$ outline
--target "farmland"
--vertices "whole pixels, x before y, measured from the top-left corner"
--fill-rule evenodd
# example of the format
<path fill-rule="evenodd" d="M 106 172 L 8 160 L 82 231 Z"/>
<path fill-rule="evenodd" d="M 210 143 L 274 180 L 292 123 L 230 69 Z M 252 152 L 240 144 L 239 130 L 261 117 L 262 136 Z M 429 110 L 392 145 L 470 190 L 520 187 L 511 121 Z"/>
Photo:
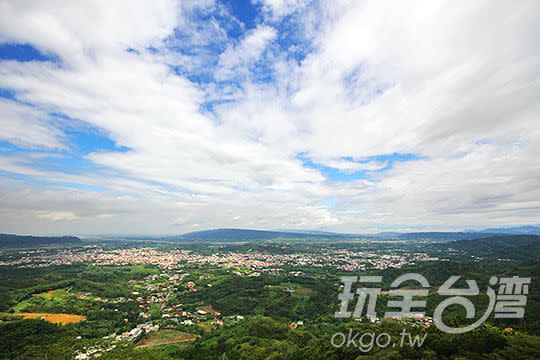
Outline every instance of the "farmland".
<path fill-rule="evenodd" d="M 14 313 L 18 316 L 21 316 L 26 319 L 42 319 L 49 322 L 54 323 L 64 324 L 73 323 L 77 323 L 85 320 L 86 318 L 85 316 L 69 314 L 65 314 L 57 313 L 59 314 L 51 313 Z"/>

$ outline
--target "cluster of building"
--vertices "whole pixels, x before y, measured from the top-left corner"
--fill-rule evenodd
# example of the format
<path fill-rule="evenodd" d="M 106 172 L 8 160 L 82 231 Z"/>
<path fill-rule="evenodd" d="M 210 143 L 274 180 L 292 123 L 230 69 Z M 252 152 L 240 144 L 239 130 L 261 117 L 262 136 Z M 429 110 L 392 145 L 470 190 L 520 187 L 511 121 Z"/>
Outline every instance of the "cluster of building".
<path fill-rule="evenodd" d="M 161 274 L 150 275 L 143 278 L 128 281 L 133 297 L 125 300 L 137 302 L 140 311 L 139 315 L 140 323 L 130 330 L 118 334 L 114 333 L 104 337 L 102 343 L 87 347 L 74 354 L 74 359 L 83 360 L 101 357 L 105 353 L 115 349 L 122 341 L 137 342 L 146 334 L 157 331 L 161 328 L 174 328 L 172 324 L 194 325 L 199 322 L 211 320 L 218 326 L 222 326 L 223 321 L 219 312 L 213 311 L 209 312 L 202 310 L 190 311 L 183 308 L 183 304 L 177 303 L 177 299 L 170 296 L 184 286 L 187 291 L 196 291 L 196 285 L 191 281 L 184 281 L 191 274 L 175 272 L 168 270 L 162 270 Z M 89 299 L 92 294 L 81 294 L 76 297 Z M 97 297 L 92 297 L 93 301 Z"/>
<path fill-rule="evenodd" d="M 399 317 L 386 318 L 385 320 L 395 321 L 409 325 L 416 328 L 428 328 L 434 325 L 434 322 L 432 317 L 423 314 L 417 313 L 419 314 L 410 314 Z M 354 321 L 363 322 L 368 322 L 377 324 L 381 324 L 381 318 L 374 316 L 373 317 L 369 316 L 364 316 L 354 319 Z"/>
<path fill-rule="evenodd" d="M 124 332 L 120 334 L 112 334 L 108 336 L 118 341 L 125 340 L 135 342 L 141 339 L 144 335 L 149 333 L 158 331 L 160 326 L 157 324 L 154 325 L 152 322 L 148 322 L 141 324 L 139 324 L 134 328 L 129 331 Z"/>
<path fill-rule="evenodd" d="M 157 305 L 161 311 L 162 310 L 172 293 L 177 290 L 187 274 L 172 273 L 168 272 L 164 272 L 160 274 L 151 275 L 139 280 L 129 280 L 129 283 L 133 290 L 132 294 L 136 296 L 135 300 L 138 304 L 140 311 L 139 316 L 144 319 L 147 319 L 151 317 L 151 307 Z"/>
<path fill-rule="evenodd" d="M 139 324 L 134 328 L 128 331 L 118 334 L 114 333 L 105 337 L 104 338 L 105 342 L 101 344 L 97 344 L 87 347 L 82 350 L 77 351 L 74 355 L 74 360 L 84 360 L 101 357 L 105 353 L 111 351 L 117 347 L 120 341 L 126 341 L 135 342 L 141 339 L 146 334 L 158 331 L 160 327 L 157 323 L 155 326 L 152 322 L 147 322 L 142 324 Z"/>
<path fill-rule="evenodd" d="M 148 319 L 152 318 L 158 321 L 170 320 L 167 322 L 185 325 L 193 325 L 200 322 L 213 321 L 222 326 L 221 313 L 211 310 L 207 311 L 202 309 L 190 310 L 184 307 L 173 294 L 182 288 L 189 292 L 197 292 L 197 285 L 192 281 L 186 281 L 186 277 L 190 277 L 190 273 L 181 273 L 168 270 L 158 275 L 151 275 L 139 280 L 130 280 L 129 283 L 133 290 L 132 294 L 136 296 L 135 300 L 138 304 L 140 310 L 139 317 L 142 319 Z"/>
<path fill-rule="evenodd" d="M 404 253 L 400 254 L 350 250 L 346 249 L 328 249 L 315 253 L 301 253 L 279 254 L 252 251 L 242 252 L 224 252 L 207 255 L 185 250 L 165 250 L 145 247 L 116 249 L 108 249 L 96 247 L 83 249 L 67 249 L 59 251 L 43 252 L 28 252 L 17 258 L 0 261 L 0 265 L 13 265 L 23 267 L 39 267 L 59 265 L 69 265 L 77 263 L 88 263 L 94 265 L 127 265 L 131 264 L 156 265 L 164 269 L 175 269 L 181 264 L 205 264 L 228 268 L 248 269 L 263 273 L 278 274 L 283 266 L 295 267 L 310 266 L 315 267 L 334 268 L 347 271 L 353 271 L 369 269 L 399 268 L 405 265 L 421 261 L 436 261 L 440 258 L 424 253 Z"/>
<path fill-rule="evenodd" d="M 179 262 L 191 260 L 193 256 L 192 252 L 181 250 L 161 250 L 145 247 L 132 248 L 112 249 L 96 246 L 91 247 L 73 248 L 58 250 L 31 250 L 19 252 L 19 256 L 12 258 L 7 258 L 0 261 L 0 265 L 13 265 L 32 268 L 62 265 L 69 265 L 81 263 L 87 263 L 95 265 L 105 265 L 118 266 L 134 264 L 149 265 L 158 265 L 162 268 L 167 269 L 171 269 L 176 268 Z"/>

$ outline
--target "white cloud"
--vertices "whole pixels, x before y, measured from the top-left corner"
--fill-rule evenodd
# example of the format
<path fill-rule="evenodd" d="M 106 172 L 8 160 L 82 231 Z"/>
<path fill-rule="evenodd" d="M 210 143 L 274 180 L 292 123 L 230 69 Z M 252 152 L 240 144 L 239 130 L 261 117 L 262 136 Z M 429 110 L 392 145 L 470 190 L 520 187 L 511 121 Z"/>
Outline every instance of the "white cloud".
<path fill-rule="evenodd" d="M 46 211 L 44 212 L 38 212 L 37 216 L 39 219 L 43 219 L 53 221 L 69 221 L 77 219 L 78 217 L 77 215 L 70 211 Z"/>
<path fill-rule="evenodd" d="M 261 25 L 256 28 L 246 33 L 239 43 L 228 47 L 219 57 L 219 68 L 216 74 L 217 78 L 226 78 L 246 73 L 252 64 L 259 59 L 269 44 L 276 36 L 276 31 L 272 27 Z"/>
<path fill-rule="evenodd" d="M 0 159 L 1 170 L 55 183 L 81 184 L 81 188 L 38 186 L 25 182 L 2 185 L 1 227 L 19 233 L 30 226 L 26 215 L 35 219 L 35 232 L 177 232 L 223 226 L 266 228 L 298 228 L 327 227 L 338 230 L 408 228 L 425 225 L 441 229 L 538 222 L 539 189 L 538 149 L 540 102 L 540 47 L 537 42 L 539 5 L 533 1 L 514 4 L 475 1 L 462 6 L 443 1 L 395 3 L 377 1 L 323 2 L 304 7 L 300 2 L 268 1 L 262 6 L 271 16 L 233 42 L 215 18 L 203 25 L 193 24 L 190 6 L 169 1 L 149 2 L 64 4 L 13 2 L 0 2 L 0 41 L 29 43 L 60 58 L 62 64 L 4 61 L 0 65 L 0 86 L 14 90 L 20 103 L 4 100 L 0 102 L 1 139 L 31 147 L 60 148 L 67 145 L 60 130 L 51 126 L 47 112 L 59 112 L 99 128 L 128 152 L 94 152 L 85 158 L 100 166 L 98 171 L 69 174 L 35 167 L 40 161 L 25 154 L 3 154 Z M 298 157 L 301 152 L 316 162 L 346 173 L 381 170 L 389 164 L 383 161 L 361 161 L 372 156 L 412 152 L 422 160 L 394 163 L 394 169 L 351 182 L 329 182 L 319 171 L 305 167 Z M 277 19 L 294 15 L 315 49 L 306 58 L 291 60 L 276 44 L 280 30 Z M 174 29 L 193 36 L 184 40 L 197 49 L 207 43 L 228 43 L 212 67 L 208 52 L 180 53 L 175 51 Z M 234 85 L 198 84 L 170 70 L 169 65 L 211 73 L 219 80 L 236 80 Z M 275 75 L 270 83 L 251 83 L 250 68 L 262 60 Z M 200 106 L 207 100 L 229 100 L 216 108 L 215 114 L 200 112 Z M 321 199 L 336 198 L 336 206 L 321 206 Z M 199 5 L 209 10 L 218 6 L 211 2 Z M 104 191 L 84 190 L 84 186 L 97 187 Z"/>
<path fill-rule="evenodd" d="M 253 2 L 262 4 L 263 11 L 269 14 L 272 20 L 278 20 L 283 17 L 291 14 L 308 5 L 310 1 L 308 0 L 257 0 Z"/>
<path fill-rule="evenodd" d="M 124 51 L 127 47 L 142 48 L 158 42 L 169 35 L 176 24 L 179 11 L 178 5 L 173 0 L 161 0 L 149 2 L 141 0 L 124 0 L 111 2 L 103 0 L 82 2 L 67 2 L 59 1 L 1 1 L 0 6 L 0 41 L 9 42 L 30 43 L 44 51 L 59 55 L 64 62 L 85 61 L 102 52 L 111 52 Z"/>
<path fill-rule="evenodd" d="M 49 118 L 48 114 L 30 107 L 10 101 L 0 99 L 0 139 L 19 145 L 29 147 L 60 149 L 64 149 L 63 140 L 63 133 L 50 124 Z"/>
<path fill-rule="evenodd" d="M 343 206 L 354 206 L 363 200 L 363 214 L 371 216 L 367 222 L 383 225 L 401 224 L 405 226 L 409 224 L 426 224 L 440 228 L 451 227 L 473 228 L 485 224 L 499 224 L 516 225 L 526 223 L 537 223 L 540 206 L 540 193 L 538 189 L 538 179 L 540 175 L 540 165 L 532 160 L 539 150 L 538 145 L 531 146 L 513 145 L 503 148 L 489 144 L 475 145 L 470 152 L 450 159 L 445 156 L 400 164 L 382 178 L 373 189 L 362 195 L 356 195 L 353 190 L 344 195 Z M 376 216 L 371 215 L 384 210 L 387 211 Z"/>

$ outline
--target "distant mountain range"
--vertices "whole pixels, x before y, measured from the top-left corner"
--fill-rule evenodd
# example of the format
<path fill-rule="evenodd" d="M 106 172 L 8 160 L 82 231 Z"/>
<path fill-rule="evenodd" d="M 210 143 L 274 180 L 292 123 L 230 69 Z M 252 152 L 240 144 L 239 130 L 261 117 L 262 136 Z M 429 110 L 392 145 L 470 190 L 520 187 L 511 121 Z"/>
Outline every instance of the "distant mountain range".
<path fill-rule="evenodd" d="M 540 226 L 532 225 L 526 225 L 524 226 L 497 228 L 492 228 L 481 230 L 474 230 L 459 232 L 440 232 L 432 231 L 403 233 L 405 232 L 385 232 L 373 235 L 373 237 L 403 239 L 412 239 L 419 240 L 423 239 L 428 240 L 439 240 L 443 241 L 458 240 L 466 240 L 489 236 L 506 235 L 540 235 Z"/>
<path fill-rule="evenodd" d="M 523 226 L 510 227 L 502 228 L 491 228 L 480 231 L 486 233 L 508 234 L 512 234 L 533 235 L 540 235 L 540 226 L 534 225 L 525 225 Z"/>
<path fill-rule="evenodd" d="M 264 230 L 242 229 L 225 228 L 221 229 L 207 230 L 187 233 L 182 235 L 169 237 L 163 237 L 160 239 L 167 240 L 192 241 L 211 242 L 244 242 L 265 241 L 282 239 L 291 240 L 319 240 L 326 239 L 330 240 L 347 239 L 358 237 L 358 235 L 354 235 L 320 232 L 298 231 L 274 231 Z"/>
<path fill-rule="evenodd" d="M 540 235 L 540 226 L 529 225 L 525 226 L 481 230 L 477 231 L 455 232 L 414 232 L 410 233 L 396 232 L 387 232 L 376 234 L 346 234 L 311 230 L 279 230 L 275 231 L 269 230 L 237 229 L 231 228 L 207 230 L 192 232 L 181 235 L 161 238 L 176 241 L 229 242 L 235 242 L 264 241 L 285 239 L 290 240 L 338 240 L 357 239 L 361 238 L 384 239 L 445 241 L 468 240 L 492 236 L 514 234 Z"/>
<path fill-rule="evenodd" d="M 495 234 L 480 232 L 416 232 L 406 233 L 386 232 L 373 235 L 373 237 L 378 238 L 392 239 L 411 240 L 420 240 L 443 241 L 464 240 L 468 240 Z"/>
<path fill-rule="evenodd" d="M 197 231 L 178 235 L 160 236 L 116 236 L 92 237 L 96 240 L 158 241 L 173 242 L 206 242 L 210 243 L 229 242 L 258 242 L 282 240 L 293 241 L 343 241 L 359 239 L 367 239 L 387 241 L 392 240 L 420 240 L 444 242 L 475 239 L 498 236 L 513 235 L 540 235 L 540 226 L 534 225 L 500 228 L 492 228 L 483 230 L 458 232 L 439 232 L 433 231 L 405 233 L 401 232 L 386 232 L 375 234 L 348 234 L 311 230 L 263 230 L 228 228 Z M 0 248 L 27 247 L 58 245 L 74 245 L 81 244 L 82 240 L 75 236 L 49 237 L 0 234 Z"/>
<path fill-rule="evenodd" d="M 49 236 L 45 237 L 41 236 L 30 236 L 7 234 L 0 234 L 0 248 L 24 248 L 44 246 L 65 245 L 79 245 L 84 242 L 79 238 L 74 236 L 59 236 L 61 237 Z"/>

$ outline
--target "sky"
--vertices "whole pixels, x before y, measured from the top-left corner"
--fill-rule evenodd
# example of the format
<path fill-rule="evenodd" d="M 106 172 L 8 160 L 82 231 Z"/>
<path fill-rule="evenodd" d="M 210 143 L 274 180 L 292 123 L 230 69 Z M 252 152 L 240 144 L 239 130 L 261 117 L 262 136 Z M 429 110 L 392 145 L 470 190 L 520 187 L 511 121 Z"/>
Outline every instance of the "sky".
<path fill-rule="evenodd" d="M 178 1 L 32 1 L 0 0 L 0 232 L 31 234 L 170 234 L 224 227 L 267 229 L 314 229 L 345 232 L 455 230 L 540 223 L 540 1 L 307 1 L 300 0 Z"/>

